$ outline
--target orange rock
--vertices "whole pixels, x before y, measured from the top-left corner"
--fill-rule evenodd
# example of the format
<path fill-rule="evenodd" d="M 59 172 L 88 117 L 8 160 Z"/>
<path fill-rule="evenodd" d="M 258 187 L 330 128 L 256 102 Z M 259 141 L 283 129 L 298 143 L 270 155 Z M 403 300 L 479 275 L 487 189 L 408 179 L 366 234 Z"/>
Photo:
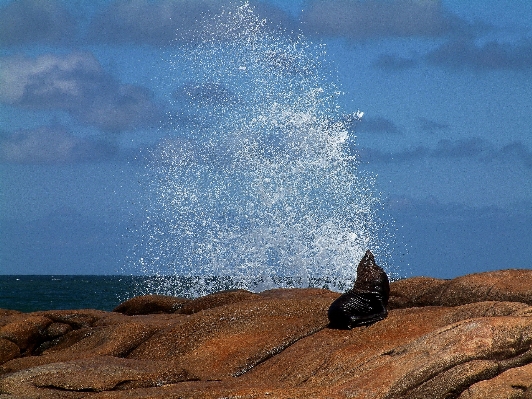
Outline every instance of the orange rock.
<path fill-rule="evenodd" d="M 425 277 L 418 277 L 396 281 L 391 284 L 389 308 L 402 308 L 420 306 L 456 306 L 468 303 L 487 301 L 503 301 L 522 302 L 532 305 L 532 284 L 527 283 L 532 279 L 532 270 L 508 269 L 467 275 L 450 280 L 443 280 Z"/>
<path fill-rule="evenodd" d="M 36 314 L 24 314 L 23 313 L 11 315 L 6 317 L 7 323 L 0 328 L 0 337 L 8 340 L 16 344 L 20 349 L 21 353 L 30 352 L 44 340 L 44 332 L 46 329 L 53 321 L 46 317 Z"/>
<path fill-rule="evenodd" d="M 176 311 L 170 306 L 171 313 L 161 313 L 164 305 L 179 303 L 180 299 L 145 297 L 130 300 L 123 313 L 89 310 L 74 310 L 25 313 L 4 311 L 0 313 L 0 397 L 120 399 L 131 398 L 192 398 L 201 399 L 227 397 L 252 398 L 353 398 L 364 399 L 449 398 L 472 399 L 527 398 L 532 386 L 532 283 L 530 271 L 504 270 L 445 280 L 422 278 L 405 279 L 391 284 L 390 311 L 386 319 L 371 325 L 350 330 L 327 329 L 327 308 L 339 294 L 322 289 L 278 289 L 256 294 L 241 290 L 221 292 L 186 302 Z M 147 309 L 155 303 L 155 314 L 135 314 L 143 305 Z"/>
<path fill-rule="evenodd" d="M 395 281 L 390 284 L 390 296 L 388 306 L 389 309 L 407 308 L 422 306 L 436 306 L 441 305 L 437 300 L 448 283 L 447 280 L 438 279 L 426 277 L 414 277 L 411 278 Z"/>
<path fill-rule="evenodd" d="M 213 308 L 187 316 L 180 323 L 169 329 L 158 332 L 132 352 L 128 357 L 136 359 L 165 360 L 181 359 L 191 373 L 199 375 L 206 379 L 217 379 L 244 373 L 258 364 L 280 352 L 298 340 L 324 328 L 327 324 L 326 312 L 331 300 L 320 296 L 302 301 L 282 299 L 270 299 L 243 301 Z"/>
<path fill-rule="evenodd" d="M 146 295 L 132 298 L 117 306 L 113 311 L 125 314 L 126 315 L 139 315 L 163 313 L 174 313 L 180 311 L 184 304 L 185 304 L 191 300 L 184 298 L 160 295 Z"/>
<path fill-rule="evenodd" d="M 20 356 L 20 348 L 14 343 L 4 338 L 0 338 L 0 364 L 4 363 L 10 360 Z"/>
<path fill-rule="evenodd" d="M 459 399 L 482 399 L 486 398 L 495 399 L 520 398 L 526 398 L 530 396 L 527 392 L 530 393 L 532 389 L 532 363 L 521 367 L 512 368 L 498 375 L 493 378 L 484 380 L 476 383 L 468 387 L 459 397 Z"/>
<path fill-rule="evenodd" d="M 182 309 L 180 309 L 180 313 L 187 314 L 192 314 L 200 311 L 234 303 L 246 300 L 250 300 L 258 298 L 258 295 L 245 290 L 230 290 L 211 294 L 203 297 L 197 298 L 188 302 L 183 305 Z"/>

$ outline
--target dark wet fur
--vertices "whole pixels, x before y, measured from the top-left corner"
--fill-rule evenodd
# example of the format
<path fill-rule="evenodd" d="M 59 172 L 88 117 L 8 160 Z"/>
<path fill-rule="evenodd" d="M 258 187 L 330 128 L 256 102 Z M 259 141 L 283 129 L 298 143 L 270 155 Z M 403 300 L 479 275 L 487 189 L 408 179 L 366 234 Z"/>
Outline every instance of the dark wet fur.
<path fill-rule="evenodd" d="M 388 317 L 386 308 L 388 301 L 390 288 L 388 278 L 383 269 L 376 265 L 373 254 L 368 250 L 360 262 L 357 269 L 357 278 L 352 289 L 342 295 L 333 302 L 330 307 L 328 313 L 331 328 L 348 329 L 359 326 L 368 325 Z"/>

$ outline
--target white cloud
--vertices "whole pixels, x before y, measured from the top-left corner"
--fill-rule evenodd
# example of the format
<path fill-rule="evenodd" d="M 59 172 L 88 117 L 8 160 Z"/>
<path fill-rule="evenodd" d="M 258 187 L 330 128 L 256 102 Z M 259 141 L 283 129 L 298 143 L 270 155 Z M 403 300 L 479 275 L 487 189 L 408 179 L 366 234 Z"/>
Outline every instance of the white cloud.
<path fill-rule="evenodd" d="M 152 124 L 159 119 L 160 113 L 153 101 L 150 91 L 140 86 L 122 84 L 105 72 L 92 54 L 86 52 L 64 55 L 47 54 L 34 58 L 19 56 L 4 57 L 0 62 L 0 102 L 27 109 L 42 110 L 65 110 L 81 122 L 109 131 L 122 131 Z"/>
<path fill-rule="evenodd" d="M 9 104 L 16 104 L 24 101 L 24 96 L 29 94 L 28 91 L 33 90 L 33 95 L 46 96 L 52 93 L 75 97 L 81 95 L 82 91 L 79 74 L 101 74 L 101 67 L 95 58 L 87 53 L 74 53 L 63 57 L 50 54 L 46 54 L 35 59 L 22 56 L 6 57 L 0 60 L 0 101 Z"/>
<path fill-rule="evenodd" d="M 10 162 L 22 163 L 29 162 L 63 162 L 69 159 L 76 144 L 76 140 L 64 131 L 52 131 L 48 129 L 39 129 L 34 131 L 21 131 L 16 133 L 8 139 L 0 142 L 0 153 L 3 160 Z"/>
<path fill-rule="evenodd" d="M 0 139 L 0 161 L 12 163 L 60 163 L 97 160 L 109 158 L 114 154 L 116 150 L 112 145 L 99 141 L 90 140 L 77 137 L 71 134 L 64 128 L 60 126 L 49 127 L 45 126 L 34 129 L 26 130 L 20 130 L 7 137 Z"/>

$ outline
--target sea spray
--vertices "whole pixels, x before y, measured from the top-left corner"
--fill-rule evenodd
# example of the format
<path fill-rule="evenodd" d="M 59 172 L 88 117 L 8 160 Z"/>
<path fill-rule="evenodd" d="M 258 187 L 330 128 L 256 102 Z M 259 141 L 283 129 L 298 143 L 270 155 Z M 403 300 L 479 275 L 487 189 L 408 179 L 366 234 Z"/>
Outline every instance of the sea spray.
<path fill-rule="evenodd" d="M 153 277 L 140 289 L 141 293 L 193 296 L 203 295 L 221 289 L 240 288 L 258 291 L 276 286 L 287 287 L 304 287 L 316 284 L 339 290 L 351 284 L 356 275 L 356 265 L 366 250 L 371 249 L 385 264 L 386 246 L 379 233 L 383 228 L 377 214 L 379 203 L 372 177 L 357 172 L 355 156 L 348 151 L 347 142 L 352 139 L 337 103 L 340 93 L 324 72 L 325 51 L 323 46 L 311 44 L 300 36 L 272 30 L 246 4 L 233 10 L 227 10 L 204 24 L 209 28 L 198 33 L 196 42 L 170 56 L 169 71 L 182 83 L 174 93 L 173 104 L 176 109 L 182 109 L 181 118 L 189 121 L 185 128 L 177 122 L 174 135 L 162 141 L 153 152 L 149 169 L 150 183 L 148 194 L 151 200 L 135 272 Z M 359 119 L 363 113 L 355 111 L 349 119 Z"/>

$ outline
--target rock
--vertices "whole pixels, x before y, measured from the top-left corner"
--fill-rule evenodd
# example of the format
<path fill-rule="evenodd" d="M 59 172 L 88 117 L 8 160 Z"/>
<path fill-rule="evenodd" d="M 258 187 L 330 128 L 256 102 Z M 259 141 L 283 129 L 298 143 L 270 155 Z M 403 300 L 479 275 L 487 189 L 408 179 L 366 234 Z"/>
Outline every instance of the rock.
<path fill-rule="evenodd" d="M 103 356 L 37 366 L 9 374 L 1 379 L 0 391 L 32 398 L 78 398 L 93 394 L 97 392 L 119 390 L 128 390 L 141 387 L 148 387 L 177 382 L 196 378 L 186 374 L 183 370 L 163 364 L 157 364 L 147 361 L 142 362 L 114 357 Z"/>
<path fill-rule="evenodd" d="M 527 284 L 526 281 L 532 281 L 532 270 L 525 270 L 509 269 L 468 275 L 449 280 L 442 280 L 424 277 L 418 277 L 392 282 L 390 295 L 389 308 L 399 308 L 419 306 L 456 306 L 468 303 L 484 301 L 505 301 L 522 302 L 532 305 L 532 284 Z"/>
<path fill-rule="evenodd" d="M 291 289 L 283 288 L 279 288 L 277 289 L 272 289 L 264 291 L 258 294 L 261 298 L 277 299 L 300 300 L 304 300 L 314 298 L 321 297 L 333 300 L 338 298 L 339 294 L 330 291 L 326 289 L 314 288 L 289 288 Z"/>
<path fill-rule="evenodd" d="M 4 363 L 10 360 L 20 356 L 20 348 L 14 343 L 4 338 L 0 338 L 0 364 Z"/>
<path fill-rule="evenodd" d="M 318 296 L 304 300 L 274 299 L 253 299 L 215 307 L 185 317 L 179 324 L 155 334 L 129 354 L 128 358 L 167 361 L 179 359 L 191 374 L 200 375 L 202 379 L 219 379 L 243 374 L 258 364 L 280 352 L 295 342 L 327 326 L 326 310 L 331 302 L 330 298 Z"/>
<path fill-rule="evenodd" d="M 31 352 L 44 338 L 46 328 L 54 321 L 46 317 L 34 314 L 27 315 L 21 314 L 15 314 L 7 317 L 8 322 L 0 328 L 0 337 L 8 340 L 16 344 L 22 353 L 27 352 Z"/>
<path fill-rule="evenodd" d="M 34 313 L 50 319 L 54 322 L 68 324 L 74 329 L 89 328 L 95 325 L 100 320 L 115 316 L 107 312 L 89 309 L 82 309 L 80 310 L 59 310 L 39 312 Z"/>
<path fill-rule="evenodd" d="M 250 299 L 258 297 L 258 295 L 245 290 L 229 290 L 215 293 L 194 299 L 159 295 L 149 295 L 134 297 L 117 306 L 113 311 L 127 315 L 142 315 L 162 313 L 177 313 L 190 314 L 215 307 Z"/>
<path fill-rule="evenodd" d="M 355 328 L 351 330 L 343 330 L 325 329 L 295 344 L 268 362 L 262 364 L 250 371 L 243 381 L 248 378 L 256 384 L 263 380 L 280 381 L 291 387 L 316 387 L 342 384 L 358 387 L 360 374 L 370 363 L 385 359 L 395 358 L 402 352 L 407 353 L 406 345 L 432 333 L 461 321 L 484 316 L 487 313 L 496 316 L 509 316 L 523 310 L 528 305 L 511 303 L 507 303 L 498 310 L 497 303 L 485 302 L 452 308 L 448 307 L 430 307 L 398 310 L 390 311 L 387 319 L 368 327 Z M 390 362 L 383 369 L 384 374 L 395 366 Z M 367 380 L 361 380 L 359 390 L 369 383 Z M 409 365 L 405 371 L 405 376 L 412 371 Z M 428 347 L 413 345 L 421 351 Z M 398 372 L 402 372 L 399 367 L 407 367 L 397 363 Z M 371 380 L 369 368 L 365 376 Z M 441 347 L 442 354 L 450 349 Z"/>
<path fill-rule="evenodd" d="M 477 399 L 532 398 L 532 298 L 532 281 L 528 271 L 504 270 L 445 280 L 422 278 L 405 279 L 391 284 L 388 318 L 371 325 L 342 330 L 328 328 L 327 309 L 340 294 L 320 289 L 278 289 L 256 294 L 245 291 L 223 292 L 184 302 L 181 308 L 154 306 L 154 314 L 138 314 L 142 307 L 149 308 L 149 303 L 171 303 L 176 299 L 133 298 L 121 313 L 90 310 L 75 310 L 23 313 L 7 311 L 0 313 L 0 398 L 88 398 L 93 399 L 158 398 L 205 398 L 238 397 L 306 398 L 313 397 L 371 399 L 442 398 Z"/>
<path fill-rule="evenodd" d="M 56 328 L 52 322 L 49 327 L 53 327 L 56 333 L 61 329 L 65 334 L 59 336 L 55 336 L 46 341 L 41 340 L 34 343 L 35 349 L 31 355 L 14 359 L 0 366 L 0 373 L 12 372 L 22 370 L 31 366 L 100 356 L 107 356 L 124 357 L 130 352 L 156 332 L 179 323 L 180 315 L 167 315 L 127 316 L 110 312 L 79 310 L 75 311 L 54 311 L 41 313 L 51 319 L 70 321 L 67 327 Z"/>
<path fill-rule="evenodd" d="M 0 317 L 5 316 L 16 314 L 18 314 L 22 313 L 22 312 L 14 310 L 4 309 L 0 308 Z"/>
<path fill-rule="evenodd" d="M 189 299 L 177 297 L 158 295 L 148 295 L 144 296 L 140 296 L 132 298 L 117 306 L 113 311 L 125 314 L 126 315 L 140 315 L 162 313 L 174 313 L 179 311 L 186 303 L 190 301 Z"/>
<path fill-rule="evenodd" d="M 448 282 L 447 280 L 438 279 L 426 277 L 413 277 L 392 282 L 390 285 L 390 295 L 388 305 L 388 309 L 393 309 L 408 308 L 422 306 L 440 306 L 441 304 L 437 299 L 441 294 Z"/>
<path fill-rule="evenodd" d="M 229 290 L 208 295 L 189 301 L 180 309 L 180 313 L 188 314 L 192 314 L 203 310 L 247 300 L 258 298 L 258 295 L 245 290 Z"/>
<path fill-rule="evenodd" d="M 459 399 L 483 399 L 487 398 L 494 399 L 521 398 L 525 399 L 531 397 L 532 389 L 532 364 L 528 364 L 524 366 L 512 368 L 498 375 L 491 379 L 487 379 L 476 383 L 468 387 L 460 394 Z"/>

